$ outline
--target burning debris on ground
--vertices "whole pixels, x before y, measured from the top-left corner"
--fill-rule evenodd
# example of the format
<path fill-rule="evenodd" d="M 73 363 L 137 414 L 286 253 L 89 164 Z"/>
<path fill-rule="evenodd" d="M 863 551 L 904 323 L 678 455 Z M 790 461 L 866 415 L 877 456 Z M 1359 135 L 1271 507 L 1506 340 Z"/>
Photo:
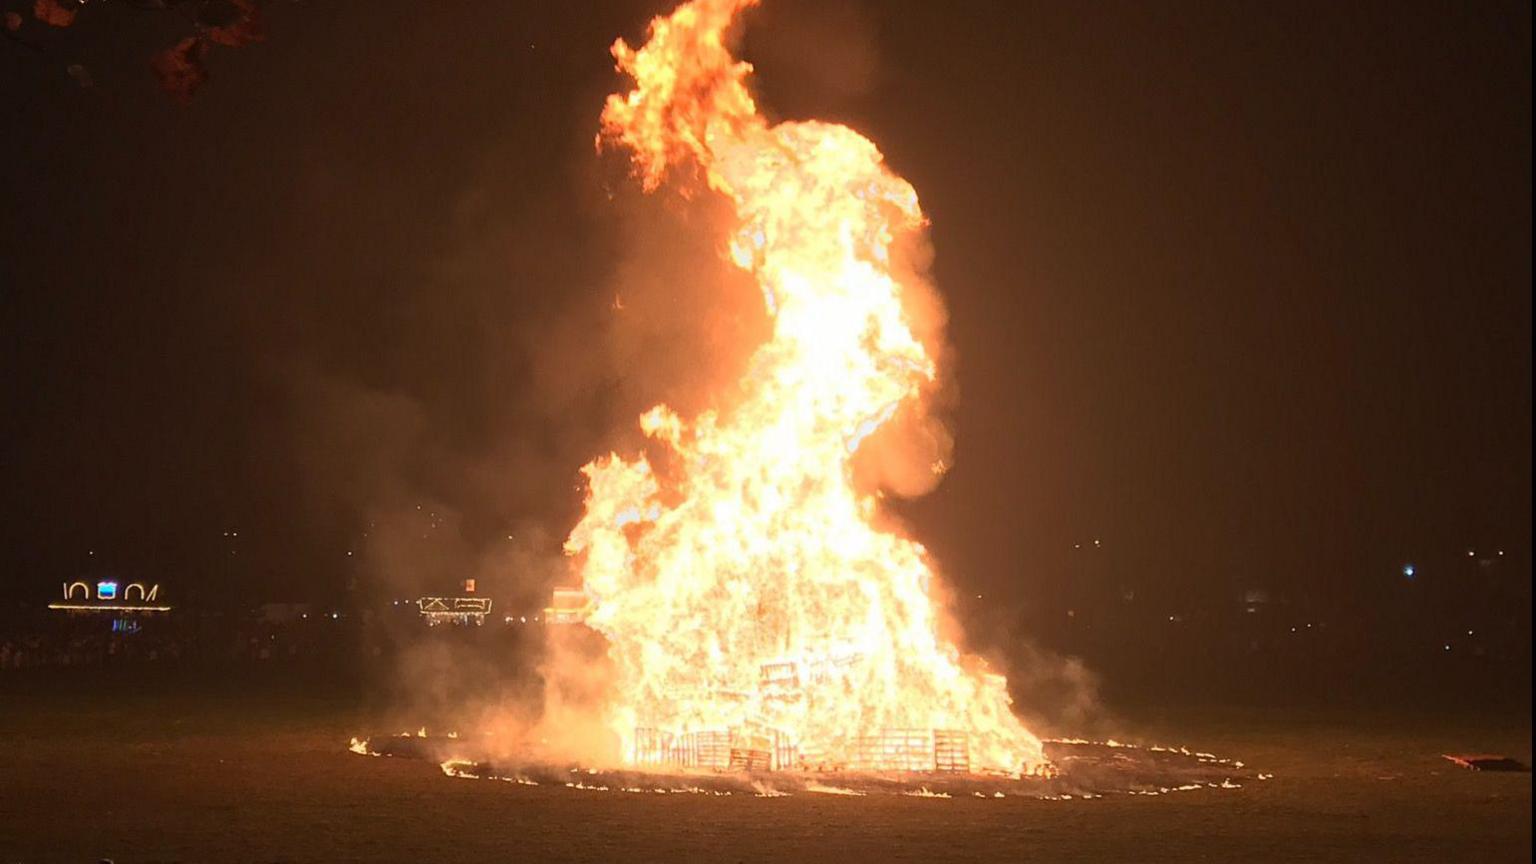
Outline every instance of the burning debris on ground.
<path fill-rule="evenodd" d="M 644 764 L 630 768 L 598 768 L 540 757 L 540 745 L 531 742 L 510 758 L 486 755 L 487 742 L 457 737 L 430 736 L 408 733 L 352 740 L 348 749 L 360 755 L 397 757 L 438 765 L 446 776 L 463 779 L 496 780 L 524 786 L 668 794 L 752 795 L 758 797 L 781 797 L 794 794 L 895 795 L 934 798 L 988 798 L 1025 797 L 1052 800 L 1090 800 L 1108 795 L 1146 796 L 1209 789 L 1240 789 L 1245 784 L 1273 779 L 1241 762 L 1183 748 L 1130 745 L 1114 741 L 1050 740 L 1043 742 L 1051 767 L 1026 776 L 942 769 L 932 763 L 900 765 L 886 762 L 877 766 L 777 766 L 727 757 L 735 749 L 722 742 L 722 752 L 711 757 L 707 753 L 692 763 Z"/>
<path fill-rule="evenodd" d="M 1509 772 L 1529 772 L 1531 767 L 1507 755 L 1493 754 L 1444 754 L 1443 758 L 1461 767 L 1476 771 Z"/>

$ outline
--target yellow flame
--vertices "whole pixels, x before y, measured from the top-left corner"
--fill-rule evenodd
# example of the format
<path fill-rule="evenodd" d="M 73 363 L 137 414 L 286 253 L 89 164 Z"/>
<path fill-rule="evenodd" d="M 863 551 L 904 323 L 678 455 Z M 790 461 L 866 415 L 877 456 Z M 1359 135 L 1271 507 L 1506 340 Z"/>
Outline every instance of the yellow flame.
<path fill-rule="evenodd" d="M 914 187 L 888 169 L 876 145 L 846 126 L 814 121 L 771 124 L 760 115 L 745 82 L 751 67 L 732 58 L 725 39 L 735 14 L 755 0 L 697 0 L 651 22 L 648 42 L 638 50 L 616 41 L 612 54 L 635 87 L 606 101 L 599 144 L 627 147 L 644 188 L 655 191 L 672 173 L 693 172 L 734 207 L 735 222 L 725 240 L 732 261 L 755 277 L 772 323 L 772 336 L 755 351 L 732 400 L 686 420 L 662 404 L 640 418 L 644 432 L 673 453 L 663 478 L 643 456 L 598 458 L 583 468 L 588 484 L 585 514 L 566 542 L 593 605 L 586 622 L 607 637 L 616 677 L 607 721 L 630 747 L 636 727 L 683 731 L 751 729 L 780 736 L 826 764 L 851 764 L 856 740 L 891 729 L 958 730 L 968 733 L 970 767 L 1015 773 L 1043 761 L 1040 741 L 1012 714 L 1005 681 L 940 637 L 929 557 L 918 543 L 876 525 L 880 492 L 858 489 L 851 464 L 860 444 L 905 405 L 921 400 L 937 374 L 933 357 L 913 332 L 903 298 L 912 288 L 892 265 L 893 246 L 921 231 L 925 221 Z"/>

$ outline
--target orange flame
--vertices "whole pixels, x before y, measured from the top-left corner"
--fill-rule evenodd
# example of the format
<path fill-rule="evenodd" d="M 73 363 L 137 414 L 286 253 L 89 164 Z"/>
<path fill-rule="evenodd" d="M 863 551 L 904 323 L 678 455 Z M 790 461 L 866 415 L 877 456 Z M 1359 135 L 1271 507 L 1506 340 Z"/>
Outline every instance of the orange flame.
<path fill-rule="evenodd" d="M 732 401 L 686 420 L 661 404 L 639 419 L 645 433 L 673 451 L 664 479 L 645 458 L 600 457 L 582 469 L 589 482 L 585 514 L 566 542 L 593 605 L 586 623 L 606 636 L 616 675 L 607 723 L 630 748 L 637 727 L 677 731 L 770 729 L 831 764 L 851 764 L 856 740 L 891 729 L 960 730 L 968 734 L 970 768 L 1016 773 L 1044 762 L 1039 740 L 1012 714 L 1005 680 L 943 640 L 930 586 L 934 574 L 922 545 L 875 525 L 880 493 L 855 486 L 852 463 L 860 444 L 905 405 L 921 400 L 937 374 L 934 360 L 909 325 L 903 278 L 892 265 L 893 245 L 920 232 L 925 222 L 914 188 L 886 167 L 877 146 L 848 127 L 822 122 L 767 123 L 744 82 L 752 69 L 731 56 L 725 37 L 735 15 L 756 0 L 695 0 L 651 22 L 648 42 L 637 51 L 619 39 L 612 48 L 618 66 L 637 86 L 606 101 L 599 141 L 626 147 L 648 192 L 679 168 L 691 169 L 733 205 L 736 221 L 726 242 L 733 262 L 756 278 L 772 323 L 772 336 L 755 351 Z"/>

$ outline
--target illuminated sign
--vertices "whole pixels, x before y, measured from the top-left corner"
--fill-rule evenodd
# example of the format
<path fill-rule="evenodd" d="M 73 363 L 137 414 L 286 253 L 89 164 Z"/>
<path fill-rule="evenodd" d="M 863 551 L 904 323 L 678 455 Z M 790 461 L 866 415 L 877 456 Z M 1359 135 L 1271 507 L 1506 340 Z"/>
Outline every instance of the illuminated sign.
<path fill-rule="evenodd" d="M 150 613 L 171 611 L 172 606 L 156 604 L 159 588 L 158 584 L 147 585 L 137 581 L 123 586 L 112 580 L 100 580 L 94 586 L 82 581 L 63 583 L 63 601 L 49 604 L 50 609 L 72 612 Z"/>
<path fill-rule="evenodd" d="M 491 610 L 492 602 L 489 598 L 477 597 L 438 597 L 424 596 L 417 600 L 420 615 L 431 624 L 447 622 L 483 624 L 485 616 Z"/>

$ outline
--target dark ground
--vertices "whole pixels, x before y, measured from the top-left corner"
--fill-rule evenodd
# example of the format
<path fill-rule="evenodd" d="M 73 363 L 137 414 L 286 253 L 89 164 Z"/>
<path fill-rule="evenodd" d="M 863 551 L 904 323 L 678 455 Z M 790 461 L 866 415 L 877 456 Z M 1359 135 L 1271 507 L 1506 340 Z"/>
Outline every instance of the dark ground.
<path fill-rule="evenodd" d="M 1127 739 L 1184 745 L 1244 761 L 1275 778 L 1238 789 L 1068 801 L 798 796 L 779 798 L 627 795 L 448 778 L 429 762 L 356 756 L 345 750 L 349 736 L 387 723 L 359 697 L 265 675 L 221 676 L 215 681 L 168 683 L 89 672 L 47 679 L 34 675 L 0 679 L 0 862 L 183 861 L 779 861 L 1350 861 L 1531 861 L 1531 774 L 1479 774 L 1456 768 L 1438 757 L 1442 752 L 1495 751 L 1531 759 L 1529 711 L 1435 713 L 1341 709 L 1146 707 L 1123 711 Z"/>

